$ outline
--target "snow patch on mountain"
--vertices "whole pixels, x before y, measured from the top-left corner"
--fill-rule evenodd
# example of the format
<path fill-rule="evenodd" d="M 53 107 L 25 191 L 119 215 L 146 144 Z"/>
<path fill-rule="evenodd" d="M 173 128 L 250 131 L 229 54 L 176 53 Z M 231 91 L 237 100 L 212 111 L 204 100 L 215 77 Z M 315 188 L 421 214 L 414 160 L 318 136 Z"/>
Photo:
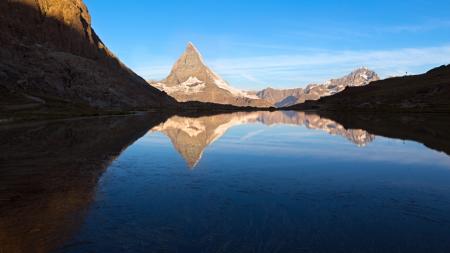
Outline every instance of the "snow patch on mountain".
<path fill-rule="evenodd" d="M 215 78 L 214 79 L 214 83 L 220 88 L 229 92 L 234 96 L 239 97 L 244 97 L 254 99 L 260 99 L 255 95 L 250 95 L 245 92 L 230 86 L 228 83 L 219 77 L 218 76 L 218 75 L 213 72 Z"/>
<path fill-rule="evenodd" d="M 196 77 L 191 76 L 185 81 L 184 82 L 174 86 L 167 86 L 166 84 L 162 83 L 156 83 L 152 85 L 157 88 L 170 94 L 177 92 L 182 92 L 188 94 L 192 94 L 202 92 L 205 88 L 206 86 L 204 82 L 200 80 Z"/>

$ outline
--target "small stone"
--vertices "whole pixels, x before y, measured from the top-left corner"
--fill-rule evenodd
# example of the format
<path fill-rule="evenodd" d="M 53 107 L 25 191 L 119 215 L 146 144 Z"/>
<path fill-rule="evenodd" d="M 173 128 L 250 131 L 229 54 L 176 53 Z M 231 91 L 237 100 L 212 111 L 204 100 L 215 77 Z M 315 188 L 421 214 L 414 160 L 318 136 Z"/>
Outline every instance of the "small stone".
<path fill-rule="evenodd" d="M 17 81 L 17 84 L 22 85 L 20 84 L 24 84 L 28 81 L 25 79 L 21 79 Z"/>
<path fill-rule="evenodd" d="M 0 72 L 0 80 L 5 80 L 9 77 L 8 76 L 5 72 L 1 71 Z"/>

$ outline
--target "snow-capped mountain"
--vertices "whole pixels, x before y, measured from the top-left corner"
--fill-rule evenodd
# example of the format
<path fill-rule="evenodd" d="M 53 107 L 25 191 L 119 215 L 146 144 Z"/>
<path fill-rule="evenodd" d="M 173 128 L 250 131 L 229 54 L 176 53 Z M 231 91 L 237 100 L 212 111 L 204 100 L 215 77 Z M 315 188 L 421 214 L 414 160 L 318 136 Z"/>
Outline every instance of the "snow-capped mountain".
<path fill-rule="evenodd" d="M 262 99 L 266 100 L 276 107 L 290 106 L 295 104 L 302 103 L 308 100 L 317 100 L 323 97 L 333 95 L 342 91 L 347 87 L 360 86 L 366 85 L 373 81 L 376 81 L 380 79 L 378 75 L 373 71 L 364 67 L 358 69 L 343 77 L 336 79 L 332 79 L 322 84 L 310 84 L 304 88 L 288 89 L 278 89 L 268 88 L 257 92 L 251 93 Z"/>
<path fill-rule="evenodd" d="M 200 53 L 192 43 L 189 43 L 185 51 L 175 64 L 167 78 L 159 82 L 148 82 L 153 86 L 165 92 L 180 102 L 192 101 L 209 102 L 223 104 L 230 104 L 240 106 L 247 106 L 268 107 L 270 104 L 254 95 L 250 95 L 243 91 L 232 87 L 217 74 L 206 65 Z"/>

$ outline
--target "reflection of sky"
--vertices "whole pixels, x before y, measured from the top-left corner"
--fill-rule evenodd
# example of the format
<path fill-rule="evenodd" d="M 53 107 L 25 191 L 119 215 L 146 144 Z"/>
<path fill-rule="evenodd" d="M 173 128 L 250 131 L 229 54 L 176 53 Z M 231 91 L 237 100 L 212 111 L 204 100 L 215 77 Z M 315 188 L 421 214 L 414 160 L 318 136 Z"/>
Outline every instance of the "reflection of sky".
<path fill-rule="evenodd" d="M 400 163 L 411 164 L 416 163 L 448 165 L 450 169 L 450 159 L 446 154 L 429 149 L 422 144 L 411 141 L 406 141 L 393 139 L 377 136 L 374 141 L 363 147 L 359 147 L 347 140 L 342 136 L 333 136 L 319 130 L 313 130 L 302 127 L 279 126 L 270 128 L 266 128 L 262 131 L 257 129 L 262 127 L 259 125 L 242 125 L 231 129 L 227 135 L 219 141 L 214 147 L 217 152 L 231 153 L 248 152 L 259 154 L 267 154 L 279 156 L 288 156 L 297 155 L 304 157 L 330 158 L 344 160 L 379 161 L 387 161 L 395 163 Z M 239 137 L 243 135 L 252 137 L 243 140 Z"/>
<path fill-rule="evenodd" d="M 296 127 L 279 125 L 270 127 L 260 124 L 246 124 L 232 127 L 218 140 L 206 148 L 202 159 L 192 172 L 166 135 L 159 132 L 150 132 L 130 146 L 111 164 L 100 180 L 95 200 L 77 237 L 70 243 L 67 252 L 111 252 L 125 245 L 130 252 L 145 252 L 156 247 L 155 252 L 201 252 L 205 249 L 214 249 L 206 252 L 221 252 L 222 246 L 234 242 L 237 249 L 247 244 L 254 248 L 261 247 L 261 243 L 286 243 L 286 248 L 278 252 L 298 252 L 298 245 L 311 244 L 311 252 L 362 252 L 369 247 L 379 252 L 392 252 L 391 246 L 395 244 L 398 248 L 397 252 L 435 252 L 448 246 L 450 203 L 450 157 L 429 149 L 422 144 L 379 137 L 362 149 L 342 136 L 332 136 L 323 131 L 307 129 L 303 126 Z M 274 252 L 278 248 L 268 248 L 268 252 Z M 172 245 L 176 250 L 165 250 Z M 343 245 L 336 251 L 336 245 Z"/>
<path fill-rule="evenodd" d="M 282 125 L 268 126 L 258 123 L 235 126 L 228 130 L 226 134 L 206 148 L 203 159 L 220 161 L 228 158 L 232 159 L 236 158 L 268 156 L 272 159 L 296 162 L 307 160 L 319 160 L 326 159 L 332 161 L 387 162 L 394 164 L 417 164 L 450 167 L 450 159 L 447 155 L 430 149 L 419 143 L 393 139 L 377 136 L 374 141 L 363 147 L 359 147 L 342 136 L 329 134 L 320 130 L 307 129 L 303 126 Z M 167 138 L 161 134 L 151 133 L 139 141 L 152 146 L 158 145 L 160 150 L 163 143 L 166 149 L 172 149 L 171 153 L 176 153 Z"/>

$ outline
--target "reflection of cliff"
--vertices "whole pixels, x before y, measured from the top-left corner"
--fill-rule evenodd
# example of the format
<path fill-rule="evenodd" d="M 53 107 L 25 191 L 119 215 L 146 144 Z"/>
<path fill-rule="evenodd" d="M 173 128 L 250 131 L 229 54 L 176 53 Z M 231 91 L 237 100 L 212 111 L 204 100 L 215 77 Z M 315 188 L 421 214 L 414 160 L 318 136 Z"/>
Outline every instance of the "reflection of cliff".
<path fill-rule="evenodd" d="M 374 134 L 390 138 L 394 138 L 419 142 L 432 149 L 444 152 L 450 156 L 450 126 L 449 115 L 444 113 L 412 114 L 401 114 L 397 113 L 393 114 L 383 113 L 384 114 L 354 113 L 340 113 L 320 112 L 324 117 L 328 117 L 338 122 L 346 127 L 357 128 L 361 128 Z"/>
<path fill-rule="evenodd" d="M 366 145 L 374 140 L 375 136 L 371 134 L 364 130 L 358 129 L 347 129 L 340 124 L 332 120 L 325 118 L 323 118 L 317 115 L 305 114 L 305 119 L 304 123 L 307 128 L 312 129 L 317 129 L 322 130 L 332 135 L 338 135 L 342 136 L 346 138 L 350 141 L 359 146 L 362 147 Z"/>
<path fill-rule="evenodd" d="M 170 118 L 165 122 L 153 128 L 152 131 L 157 131 L 165 134 L 169 137 L 175 148 L 184 158 L 191 168 L 195 166 L 201 158 L 205 148 L 226 133 L 227 130 L 236 125 L 251 123 L 262 123 L 266 125 L 284 124 L 299 125 L 303 125 L 310 129 L 319 129 L 333 135 L 341 135 L 359 146 L 364 146 L 374 140 L 374 136 L 363 130 L 358 130 L 346 129 L 341 125 L 331 120 L 312 114 L 306 114 L 302 112 L 280 112 L 282 111 L 272 112 L 265 111 L 261 112 L 240 112 L 201 117 L 196 118 L 192 117 L 186 117 L 174 116 Z"/>
<path fill-rule="evenodd" d="M 145 133 L 157 123 L 145 115 L 132 117 L 113 117 L 84 120 L 76 120 L 48 123 L 35 123 L 31 125 L 0 128 L 0 252 L 48 252 L 54 250 L 78 228 L 79 223 L 82 219 L 82 211 L 88 206 L 93 196 L 98 177 L 113 159 L 125 148 Z"/>

